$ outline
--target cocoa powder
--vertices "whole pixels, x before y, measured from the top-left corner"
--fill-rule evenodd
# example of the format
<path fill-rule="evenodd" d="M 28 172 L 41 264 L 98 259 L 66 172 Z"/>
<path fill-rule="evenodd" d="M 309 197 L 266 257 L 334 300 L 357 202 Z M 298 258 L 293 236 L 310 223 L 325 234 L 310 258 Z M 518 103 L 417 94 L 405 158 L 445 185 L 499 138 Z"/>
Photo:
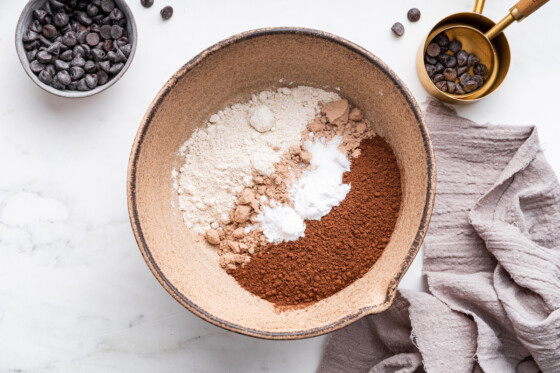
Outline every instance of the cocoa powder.
<path fill-rule="evenodd" d="M 402 198 L 400 172 L 392 149 L 380 136 L 363 140 L 359 148 L 361 154 L 352 161 L 351 170 L 344 175 L 344 183 L 351 183 L 351 189 L 343 202 L 320 220 L 308 221 L 305 236 L 296 241 L 285 242 L 277 245 L 268 244 L 266 249 L 257 253 L 243 266 L 227 269 L 229 273 L 248 291 L 279 306 L 292 306 L 319 301 L 343 289 L 365 274 L 379 258 L 389 241 L 398 217 Z"/>

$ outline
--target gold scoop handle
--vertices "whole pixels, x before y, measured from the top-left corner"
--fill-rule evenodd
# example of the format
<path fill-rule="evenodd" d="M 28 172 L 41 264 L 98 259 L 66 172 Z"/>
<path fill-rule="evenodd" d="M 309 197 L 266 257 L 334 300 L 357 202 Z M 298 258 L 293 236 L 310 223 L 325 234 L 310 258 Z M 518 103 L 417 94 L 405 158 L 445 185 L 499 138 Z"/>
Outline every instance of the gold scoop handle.
<path fill-rule="evenodd" d="M 515 6 L 510 9 L 510 13 L 493 27 L 485 34 L 488 39 L 491 40 L 505 30 L 509 25 L 515 21 L 519 21 L 518 22 L 527 17 L 550 0 L 520 0 Z"/>

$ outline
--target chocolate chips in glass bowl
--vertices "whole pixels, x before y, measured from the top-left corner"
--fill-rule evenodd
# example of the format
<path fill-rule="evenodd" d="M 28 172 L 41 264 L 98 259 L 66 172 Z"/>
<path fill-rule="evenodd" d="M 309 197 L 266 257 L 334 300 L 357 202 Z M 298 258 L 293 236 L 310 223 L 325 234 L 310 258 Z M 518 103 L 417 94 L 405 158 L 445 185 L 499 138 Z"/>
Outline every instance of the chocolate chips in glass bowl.
<path fill-rule="evenodd" d="M 444 33 L 440 33 L 431 41 L 426 50 L 424 58 L 427 74 L 439 90 L 452 94 L 462 95 L 473 92 L 483 86 L 488 70 L 487 66 L 481 63 L 475 54 L 469 53 L 462 48 L 462 43 L 458 40 L 449 40 L 448 36 Z"/>
<path fill-rule="evenodd" d="M 128 39 L 127 20 L 124 14 L 117 6 L 114 0 L 47 0 L 42 7 L 33 11 L 33 17 L 22 38 L 23 44 L 32 72 L 37 75 L 41 82 L 59 90 L 88 91 L 105 84 L 123 69 L 132 51 L 132 46 Z"/>

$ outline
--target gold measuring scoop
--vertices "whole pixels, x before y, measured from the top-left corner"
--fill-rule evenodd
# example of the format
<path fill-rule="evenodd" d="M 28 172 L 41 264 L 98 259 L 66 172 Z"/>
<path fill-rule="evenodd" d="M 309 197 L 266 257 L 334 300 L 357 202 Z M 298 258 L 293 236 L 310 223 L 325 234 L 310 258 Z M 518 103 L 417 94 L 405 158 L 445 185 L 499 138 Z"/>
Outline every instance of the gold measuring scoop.
<path fill-rule="evenodd" d="M 430 32 L 418 52 L 416 65 L 418 74 L 421 81 L 428 93 L 442 101 L 455 104 L 466 104 L 474 102 L 487 96 L 499 87 L 505 78 L 509 69 L 510 61 L 510 51 L 508 42 L 502 31 L 515 21 L 519 21 L 527 17 L 547 2 L 549 0 L 520 0 L 515 6 L 511 8 L 509 14 L 496 24 L 481 14 L 486 0 L 476 0 L 473 12 L 458 13 L 441 20 Z M 484 78 L 486 82 L 478 89 L 465 95 L 452 94 L 439 90 L 428 76 L 425 65 L 424 58 L 428 45 L 439 33 L 445 33 L 450 40 L 457 39 L 461 42 L 465 51 L 476 54 L 481 63 L 488 67 L 488 72 Z"/>

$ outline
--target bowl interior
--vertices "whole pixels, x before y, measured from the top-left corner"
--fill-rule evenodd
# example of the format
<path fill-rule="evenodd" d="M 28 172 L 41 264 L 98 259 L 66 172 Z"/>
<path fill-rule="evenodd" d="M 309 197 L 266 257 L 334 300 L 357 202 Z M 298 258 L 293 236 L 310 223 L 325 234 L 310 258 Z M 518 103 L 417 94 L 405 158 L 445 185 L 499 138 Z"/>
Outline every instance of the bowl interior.
<path fill-rule="evenodd" d="M 131 52 L 122 70 L 105 84 L 88 91 L 81 91 L 59 90 L 41 82 L 38 77 L 30 69 L 30 61 L 28 61 L 23 44 L 22 37 L 30 24 L 33 20 L 33 11 L 42 7 L 48 0 L 29 0 L 22 12 L 16 27 L 15 40 L 16 50 L 21 63 L 28 76 L 40 87 L 48 92 L 58 96 L 70 98 L 78 98 L 91 96 L 106 90 L 120 80 L 132 62 L 135 54 L 137 43 L 137 28 L 133 14 L 125 0 L 114 0 L 116 5 L 123 13 L 127 20 L 127 29 L 129 41 L 131 45 Z"/>
<path fill-rule="evenodd" d="M 399 281 L 416 254 L 426 230 L 433 201 L 435 171 L 431 144 L 419 109 L 408 91 L 386 66 L 366 51 L 334 36 L 311 30 L 269 29 L 241 34 L 216 45 L 199 55 L 177 72 L 161 91 L 148 111 L 136 139 L 130 159 L 128 194 L 131 221 L 141 250 L 149 266 L 163 286 L 180 302 L 196 314 L 216 324 L 238 332 L 266 338 L 301 338 L 325 333 L 345 325 L 363 315 L 382 311 L 390 305 Z M 186 229 L 180 212 L 171 205 L 176 202 L 172 188 L 171 171 L 182 163 L 178 150 L 195 128 L 206 122 L 211 114 L 231 104 L 248 100 L 253 93 L 286 85 L 307 85 L 337 91 L 363 110 L 377 132 L 387 140 L 394 149 L 402 174 L 403 202 L 396 229 L 383 255 L 365 276 L 335 295 L 305 308 L 279 311 L 270 303 L 247 292 L 219 267 L 217 252 Z"/>

